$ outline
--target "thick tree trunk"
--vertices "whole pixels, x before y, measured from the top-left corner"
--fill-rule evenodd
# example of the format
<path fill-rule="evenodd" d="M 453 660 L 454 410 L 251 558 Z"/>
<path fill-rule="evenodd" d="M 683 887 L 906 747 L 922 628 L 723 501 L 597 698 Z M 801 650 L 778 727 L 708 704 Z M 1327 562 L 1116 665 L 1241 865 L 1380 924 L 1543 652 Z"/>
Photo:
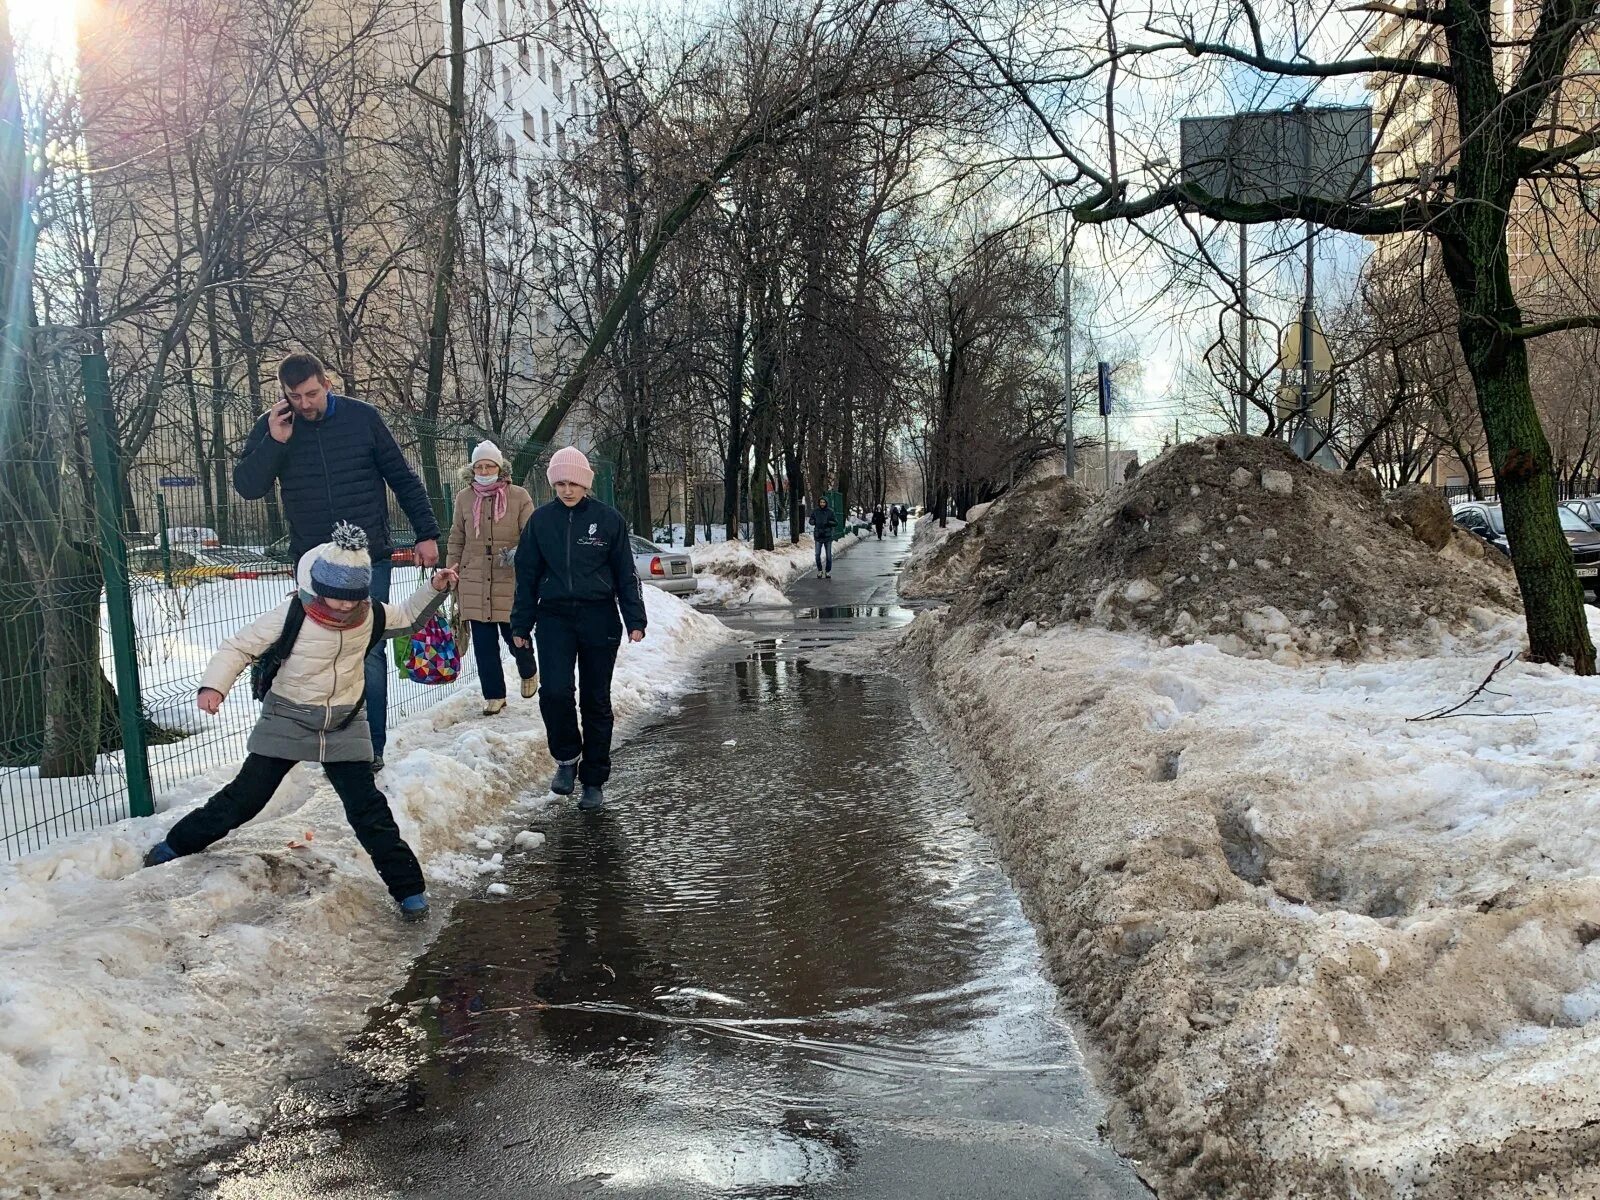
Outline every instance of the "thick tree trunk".
<path fill-rule="evenodd" d="M 423 480 L 430 501 L 437 505 L 444 497 L 444 482 L 438 456 L 438 432 L 448 345 L 452 287 L 460 220 L 460 188 L 466 115 L 465 86 L 466 57 L 464 22 L 464 0 L 449 0 L 449 100 L 446 108 L 447 137 L 440 192 L 442 228 L 433 280 L 431 317 L 427 353 L 427 371 L 420 438 L 420 450 Z"/>
<path fill-rule="evenodd" d="M 100 707 L 103 679 L 100 670 L 100 611 L 101 579 L 98 562 L 68 542 L 62 540 L 50 562 L 42 564 L 43 642 L 40 667 L 45 679 L 43 739 L 39 761 L 40 778 L 74 777 L 93 774 L 100 741 Z"/>
<path fill-rule="evenodd" d="M 1474 388 L 1499 493 L 1514 568 L 1524 606 L 1531 659 L 1569 666 L 1579 675 L 1595 674 L 1595 653 L 1584 612 L 1583 593 L 1557 514 L 1558 497 L 1550 450 L 1532 398 L 1525 342 L 1504 332 L 1523 324 L 1510 279 L 1504 210 L 1486 206 L 1475 213 L 1460 236 L 1441 236 L 1445 264 L 1460 308 L 1458 333 Z"/>

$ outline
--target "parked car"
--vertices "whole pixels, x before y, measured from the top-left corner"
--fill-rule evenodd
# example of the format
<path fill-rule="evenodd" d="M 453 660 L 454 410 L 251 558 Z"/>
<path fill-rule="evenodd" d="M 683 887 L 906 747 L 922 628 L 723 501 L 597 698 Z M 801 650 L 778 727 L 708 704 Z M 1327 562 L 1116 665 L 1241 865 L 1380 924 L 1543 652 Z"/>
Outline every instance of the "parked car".
<path fill-rule="evenodd" d="M 1600 533 L 1569 508 L 1558 506 L 1557 511 L 1563 533 L 1572 551 L 1577 574 L 1587 591 L 1600 591 Z M 1456 505 L 1452 511 L 1453 520 L 1459 526 L 1475 534 L 1509 555 L 1510 547 L 1505 530 L 1502 508 L 1498 503 L 1470 502 Z"/>
<path fill-rule="evenodd" d="M 637 573 L 641 581 L 673 593 L 693 593 L 698 587 L 691 557 L 687 552 L 665 549 L 641 537 L 633 535 L 630 539 Z"/>
<path fill-rule="evenodd" d="M 1577 497 L 1566 502 L 1565 507 L 1575 513 L 1593 527 L 1600 530 L 1600 497 Z"/>

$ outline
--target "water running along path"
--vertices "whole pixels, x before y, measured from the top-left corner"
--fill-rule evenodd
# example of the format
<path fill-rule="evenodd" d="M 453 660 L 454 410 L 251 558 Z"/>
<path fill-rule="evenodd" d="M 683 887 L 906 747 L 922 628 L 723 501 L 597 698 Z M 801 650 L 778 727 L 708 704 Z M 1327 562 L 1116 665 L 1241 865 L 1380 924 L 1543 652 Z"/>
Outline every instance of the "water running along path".
<path fill-rule="evenodd" d="M 563 804 L 543 823 L 545 846 L 508 856 L 509 897 L 457 901 L 445 929 L 328 1075 L 303 1083 L 281 1099 L 273 1125 L 256 1144 L 202 1169 L 185 1190 L 219 1200 L 543 1197 L 985 1197 L 1120 1200 L 1149 1194 L 1095 1131 L 1101 1108 L 1015 895 L 966 813 L 964 785 L 892 676 L 839 674 L 806 665 L 808 651 L 910 619 L 894 598 L 905 538 L 864 542 L 837 560 L 832 580 L 804 579 L 790 591 L 795 606 L 730 617 L 743 640 L 705 666 L 700 690 L 620 749 L 607 811 L 588 817 Z"/>

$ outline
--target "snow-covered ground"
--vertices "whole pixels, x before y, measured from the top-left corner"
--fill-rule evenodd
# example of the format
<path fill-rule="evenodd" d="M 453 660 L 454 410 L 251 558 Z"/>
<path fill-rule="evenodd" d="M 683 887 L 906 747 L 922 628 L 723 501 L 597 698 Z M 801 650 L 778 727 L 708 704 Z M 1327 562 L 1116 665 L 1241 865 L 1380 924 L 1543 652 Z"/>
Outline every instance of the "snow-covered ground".
<path fill-rule="evenodd" d="M 920 670 L 980 784 L 980 804 L 1046 941 L 1060 984 L 1093 1029 L 1119 1092 L 1112 1128 L 1119 1145 L 1149 1163 L 1165 1197 L 1600 1196 L 1600 1173 L 1587 1176 L 1600 1109 L 1600 751 L 1594 732 L 1600 682 L 1517 661 L 1503 669 L 1482 697 L 1455 715 L 1417 720 L 1466 698 L 1521 636 L 1504 625 L 1428 658 L 1294 667 L 1230 656 L 1206 644 L 1163 648 L 1140 636 L 1073 627 L 1011 632 L 925 613 L 909 630 L 902 650 Z"/>
<path fill-rule="evenodd" d="M 0 1198 L 94 1185 L 250 1130 L 282 1080 L 314 1063 L 363 1021 L 366 1008 L 394 986 L 443 915 L 420 927 L 404 926 L 342 817 L 341 805 L 316 766 L 299 766 L 260 818 L 208 852 L 158 869 L 140 870 L 141 855 L 182 813 L 230 777 L 235 761 L 165 794 L 158 815 L 59 838 L 45 849 L 0 867 L 0 1149 Z M 468 684 L 424 715 L 392 730 L 387 769 L 379 779 L 402 830 L 422 861 L 436 899 L 491 885 L 505 854 L 537 853 L 537 838 L 513 838 L 544 818 L 545 800 L 516 798 L 550 769 L 536 701 L 513 700 L 503 715 L 483 720 L 476 689 Z M 720 623 L 652 587 L 644 589 L 651 627 L 645 643 L 623 646 L 612 691 L 621 734 L 688 684 L 702 655 L 731 636 Z"/>
<path fill-rule="evenodd" d="M 804 534 L 796 545 L 781 539 L 773 551 L 757 551 L 746 541 L 718 542 L 707 545 L 697 545 L 690 550 L 699 583 L 693 602 L 700 607 L 769 607 L 789 604 L 783 592 L 793 580 L 808 571 L 814 570 L 815 546 L 811 534 Z M 858 535 L 848 534 L 834 540 L 835 558 L 858 541 Z"/>

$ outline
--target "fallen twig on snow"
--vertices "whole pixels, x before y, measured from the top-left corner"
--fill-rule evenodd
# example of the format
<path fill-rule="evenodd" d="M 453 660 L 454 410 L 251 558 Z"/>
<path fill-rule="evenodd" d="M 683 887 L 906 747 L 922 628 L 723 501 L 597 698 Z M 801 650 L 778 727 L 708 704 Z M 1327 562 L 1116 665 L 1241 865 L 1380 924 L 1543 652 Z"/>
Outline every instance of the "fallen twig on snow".
<path fill-rule="evenodd" d="M 1462 710 L 1485 694 L 1507 697 L 1508 693 L 1490 691 L 1489 686 L 1501 670 L 1512 663 L 1519 655 L 1519 651 L 1513 650 L 1498 660 L 1478 686 L 1462 700 L 1455 705 L 1405 719 L 1409 723 L 1435 720 L 1457 715 L 1487 717 L 1521 717 L 1545 715 L 1545 713 L 1461 713 Z"/>

